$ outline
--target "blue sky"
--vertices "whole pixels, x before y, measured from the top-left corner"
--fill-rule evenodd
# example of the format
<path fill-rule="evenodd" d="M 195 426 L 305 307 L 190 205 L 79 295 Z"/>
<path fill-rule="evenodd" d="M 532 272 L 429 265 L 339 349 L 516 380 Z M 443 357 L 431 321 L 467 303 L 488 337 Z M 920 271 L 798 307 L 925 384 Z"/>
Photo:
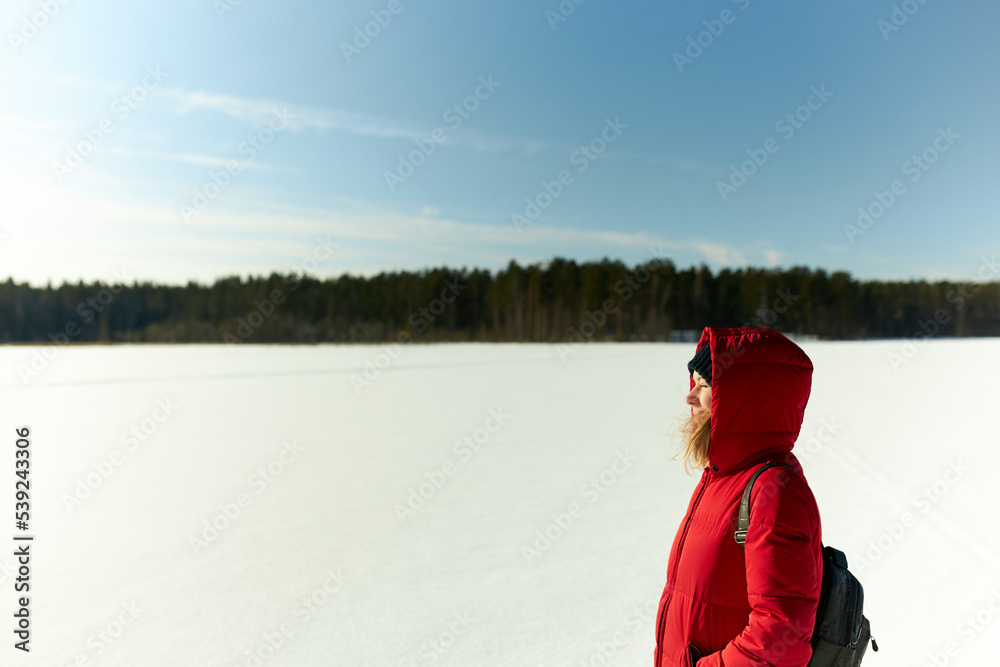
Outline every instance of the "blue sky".
<path fill-rule="evenodd" d="M 133 278 L 173 283 L 305 268 L 320 276 L 449 265 L 491 268 L 564 256 L 583 261 L 611 257 L 633 264 L 657 254 L 683 265 L 795 267 L 848 270 L 858 278 L 972 279 L 985 258 L 1000 252 L 997 212 L 999 5 L 984 0 L 781 4 L 748 0 L 690 3 L 570 1 L 484 3 L 452 0 L 305 1 L 209 0 L 181 3 L 65 0 L 11 0 L 1 10 L 0 176 L 5 191 L 0 212 L 0 275 L 33 282 Z"/>

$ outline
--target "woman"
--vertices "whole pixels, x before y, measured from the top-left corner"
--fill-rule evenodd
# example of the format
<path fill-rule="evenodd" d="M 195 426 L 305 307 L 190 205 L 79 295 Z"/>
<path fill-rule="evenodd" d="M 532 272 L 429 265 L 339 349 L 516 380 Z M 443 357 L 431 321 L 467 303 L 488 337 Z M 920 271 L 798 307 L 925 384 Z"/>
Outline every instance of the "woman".
<path fill-rule="evenodd" d="M 747 666 L 804 667 L 811 660 L 811 638 L 820 594 L 822 574 L 821 529 L 817 505 L 792 449 L 798 435 L 811 386 L 812 363 L 800 348 L 778 332 L 757 326 L 728 329 L 705 327 L 690 365 L 691 382 L 686 401 L 692 407 L 682 457 L 704 471 L 675 537 L 668 560 L 667 581 L 659 604 L 654 667 L 743 667 Z M 774 460 L 791 465 L 770 468 L 757 478 L 751 496 L 751 519 L 743 548 L 734 539 L 740 500 L 749 479 L 761 464 Z"/>

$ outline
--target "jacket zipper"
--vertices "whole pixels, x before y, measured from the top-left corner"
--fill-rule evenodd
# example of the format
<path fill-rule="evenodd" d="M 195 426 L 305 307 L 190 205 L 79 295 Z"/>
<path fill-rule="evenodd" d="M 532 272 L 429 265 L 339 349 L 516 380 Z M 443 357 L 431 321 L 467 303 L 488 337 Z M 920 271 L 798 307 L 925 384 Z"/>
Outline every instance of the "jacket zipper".
<path fill-rule="evenodd" d="M 705 657 L 705 654 L 698 644 L 691 642 L 687 644 L 689 667 L 696 667 L 697 662 L 703 657 Z"/>
<path fill-rule="evenodd" d="M 675 579 L 682 551 L 691 520 L 697 508 L 708 481 L 708 474 L 706 473 L 690 513 L 686 519 L 684 528 L 679 541 L 675 560 L 668 581 L 674 581 Z M 662 643 L 663 637 L 663 631 L 668 609 L 673 596 L 672 592 L 665 602 L 657 634 L 657 645 L 659 649 L 659 653 L 656 667 L 660 667 L 662 663 L 662 657 L 663 647 Z"/>

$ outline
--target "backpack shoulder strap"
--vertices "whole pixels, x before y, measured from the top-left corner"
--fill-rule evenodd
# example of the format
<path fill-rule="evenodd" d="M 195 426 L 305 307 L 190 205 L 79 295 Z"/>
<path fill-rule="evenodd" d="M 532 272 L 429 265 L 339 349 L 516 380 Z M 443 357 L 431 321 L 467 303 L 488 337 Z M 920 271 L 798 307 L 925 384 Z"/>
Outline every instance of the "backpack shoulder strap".
<path fill-rule="evenodd" d="M 785 463 L 777 462 L 768 462 L 757 469 L 750 478 L 745 488 L 740 504 L 737 529 L 733 535 L 735 541 L 743 549 L 750 520 L 750 501 L 751 491 L 756 480 L 761 474 L 772 467 L 783 466 L 790 468 L 794 471 L 793 467 Z"/>

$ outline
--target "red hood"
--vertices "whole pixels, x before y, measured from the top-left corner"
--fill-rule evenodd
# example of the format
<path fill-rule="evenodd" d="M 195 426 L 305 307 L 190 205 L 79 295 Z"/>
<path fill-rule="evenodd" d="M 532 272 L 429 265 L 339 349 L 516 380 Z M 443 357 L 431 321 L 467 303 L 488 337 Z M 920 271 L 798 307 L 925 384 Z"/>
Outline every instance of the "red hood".
<path fill-rule="evenodd" d="M 705 327 L 696 349 L 709 344 L 712 361 L 712 406 L 711 443 L 709 449 L 709 465 L 720 474 L 725 474 L 772 454 L 777 455 L 791 451 L 800 430 L 811 388 L 812 363 L 802 349 L 778 332 L 761 327 L 718 328 Z"/>

